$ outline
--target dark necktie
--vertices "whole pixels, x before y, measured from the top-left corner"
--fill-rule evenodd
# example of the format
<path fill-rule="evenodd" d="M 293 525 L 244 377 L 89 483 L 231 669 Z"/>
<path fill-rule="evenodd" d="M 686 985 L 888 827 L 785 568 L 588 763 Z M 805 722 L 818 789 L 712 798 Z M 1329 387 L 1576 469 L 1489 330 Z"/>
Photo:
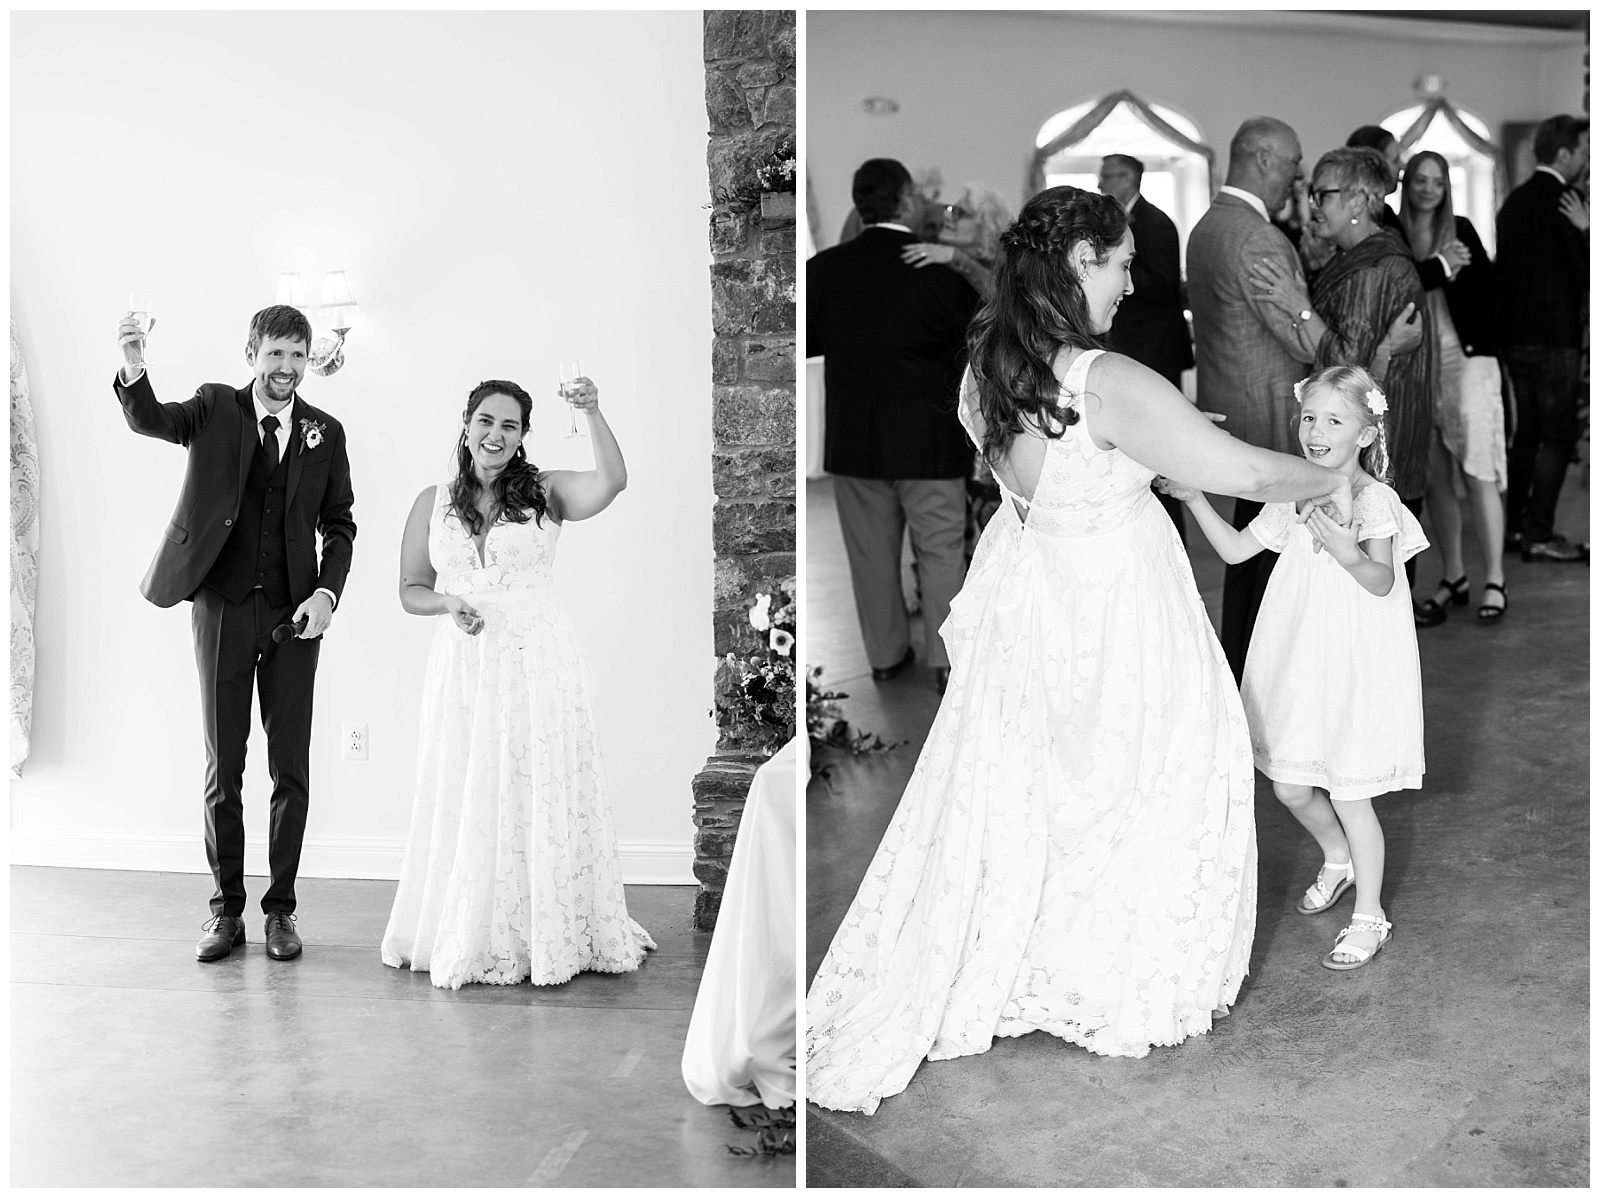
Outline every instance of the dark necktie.
<path fill-rule="evenodd" d="M 281 424 L 274 415 L 268 415 L 260 422 L 263 433 L 262 445 L 266 455 L 267 471 L 270 477 L 275 472 L 279 463 L 279 449 L 276 433 Z"/>

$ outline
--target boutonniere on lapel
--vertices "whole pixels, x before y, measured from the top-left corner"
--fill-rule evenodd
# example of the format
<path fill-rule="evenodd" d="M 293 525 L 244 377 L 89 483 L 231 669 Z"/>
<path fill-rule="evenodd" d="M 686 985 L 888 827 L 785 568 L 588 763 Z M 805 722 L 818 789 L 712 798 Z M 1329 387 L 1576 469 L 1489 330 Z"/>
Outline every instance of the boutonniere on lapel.
<path fill-rule="evenodd" d="M 319 446 L 323 440 L 326 429 L 325 425 L 314 422 L 308 418 L 300 420 L 300 424 L 303 446 L 311 451 Z"/>

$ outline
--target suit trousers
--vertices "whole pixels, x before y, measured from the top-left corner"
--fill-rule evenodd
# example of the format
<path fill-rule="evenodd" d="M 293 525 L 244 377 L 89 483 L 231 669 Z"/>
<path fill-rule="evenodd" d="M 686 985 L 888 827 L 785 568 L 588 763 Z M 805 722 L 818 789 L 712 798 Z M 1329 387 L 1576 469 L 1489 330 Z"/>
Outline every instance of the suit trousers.
<path fill-rule="evenodd" d="M 260 904 L 266 914 L 295 911 L 295 886 L 309 801 L 309 754 L 314 680 L 321 640 L 292 639 L 281 645 L 272 641 L 272 629 L 291 620 L 294 607 L 273 605 L 261 589 L 252 590 L 240 604 L 204 585 L 193 598 L 192 622 L 207 758 L 205 798 L 207 856 L 216 886 L 210 907 L 214 915 L 242 917 L 245 905 L 245 839 L 242 786 L 252 707 L 252 685 L 258 691 L 272 783 L 268 848 L 271 883 Z"/>
<path fill-rule="evenodd" d="M 1269 550 L 1264 551 L 1243 562 L 1226 566 L 1224 578 L 1221 623 L 1219 639 L 1236 681 L 1240 681 L 1261 600 L 1279 555 Z M 1243 529 L 1259 514 L 1264 505 L 1258 502 L 1235 498 L 1232 528 Z"/>
<path fill-rule="evenodd" d="M 903 659 L 910 640 L 910 627 L 900 580 L 900 554 L 904 529 L 908 524 L 921 586 L 927 661 L 934 667 L 949 667 L 949 658 L 939 631 L 965 578 L 966 487 L 964 478 L 885 480 L 834 475 L 836 505 L 848 560 L 859 622 L 870 665 L 876 669 L 891 667 Z"/>
<path fill-rule="evenodd" d="M 1553 536 L 1556 505 L 1570 464 L 1578 433 L 1577 417 L 1582 351 L 1577 348 L 1512 346 L 1505 355 L 1516 403 L 1516 428 L 1508 456 L 1507 530 L 1522 533 L 1527 542 L 1547 541 Z"/>

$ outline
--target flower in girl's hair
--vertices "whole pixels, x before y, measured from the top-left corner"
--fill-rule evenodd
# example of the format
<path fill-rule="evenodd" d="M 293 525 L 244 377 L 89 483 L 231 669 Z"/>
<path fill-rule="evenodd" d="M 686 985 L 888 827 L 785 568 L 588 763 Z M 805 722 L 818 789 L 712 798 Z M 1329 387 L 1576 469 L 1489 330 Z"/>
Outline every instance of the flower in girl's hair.
<path fill-rule="evenodd" d="M 1305 380 L 1301 379 L 1293 384 L 1293 392 L 1297 403 L 1303 404 L 1304 400 L 1304 394 Z"/>
<path fill-rule="evenodd" d="M 749 612 L 749 619 L 752 627 L 759 631 L 766 631 L 771 627 L 770 608 L 772 598 L 770 594 L 762 593 L 758 597 L 756 602 Z"/>
<path fill-rule="evenodd" d="M 780 628 L 775 628 L 770 631 L 769 643 L 771 650 L 786 658 L 790 655 L 794 645 L 794 636 Z"/>
<path fill-rule="evenodd" d="M 1373 388 L 1366 393 L 1367 406 L 1372 414 L 1380 416 L 1387 412 L 1388 408 L 1385 396 L 1379 389 Z"/>

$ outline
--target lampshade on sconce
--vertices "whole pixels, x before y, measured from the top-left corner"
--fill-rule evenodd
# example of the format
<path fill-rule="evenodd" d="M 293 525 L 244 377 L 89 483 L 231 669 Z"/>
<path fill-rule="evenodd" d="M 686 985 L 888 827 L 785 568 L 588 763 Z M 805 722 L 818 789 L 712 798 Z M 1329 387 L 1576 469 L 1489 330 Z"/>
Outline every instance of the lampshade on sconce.
<path fill-rule="evenodd" d="M 303 310 L 306 304 L 300 273 L 296 272 L 281 273 L 276 300 L 277 304 L 290 306 Z"/>
<path fill-rule="evenodd" d="M 348 332 L 358 311 L 358 306 L 351 295 L 345 271 L 331 271 L 324 277 L 320 317 L 323 323 L 341 334 Z"/>

